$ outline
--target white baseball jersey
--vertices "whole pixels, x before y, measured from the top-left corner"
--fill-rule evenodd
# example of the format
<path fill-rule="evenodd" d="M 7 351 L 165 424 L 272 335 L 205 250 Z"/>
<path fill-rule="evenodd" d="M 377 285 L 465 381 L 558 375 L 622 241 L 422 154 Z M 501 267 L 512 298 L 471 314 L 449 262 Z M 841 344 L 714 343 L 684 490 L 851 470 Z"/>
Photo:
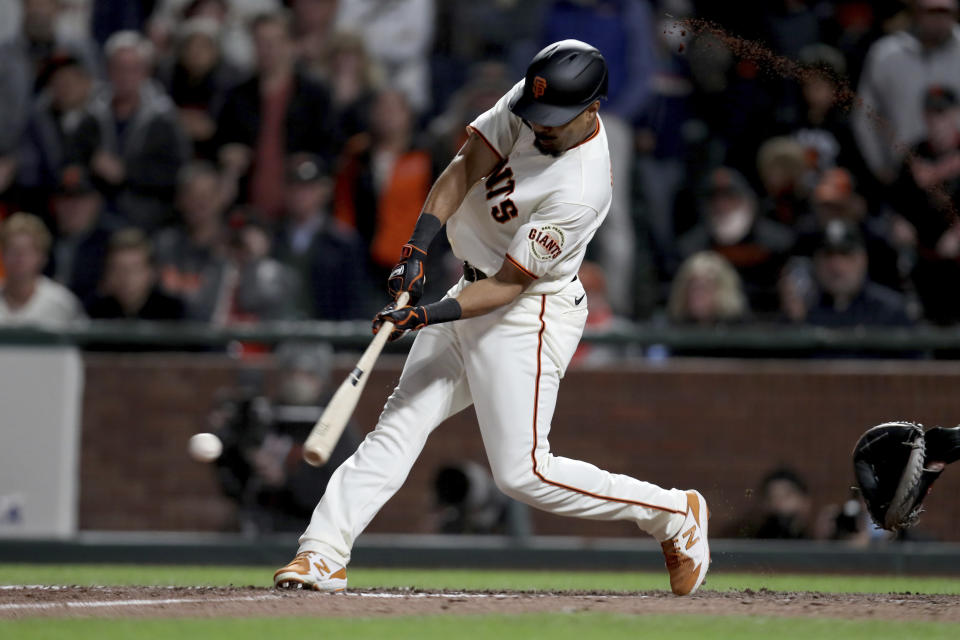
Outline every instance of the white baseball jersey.
<path fill-rule="evenodd" d="M 508 104 L 513 95 L 524 88 L 520 81 L 489 110 L 478 117 L 470 126 L 501 159 L 495 170 L 471 188 L 458 211 L 447 221 L 447 232 L 454 254 L 490 276 L 496 273 L 506 259 L 537 280 L 525 291 L 531 294 L 556 293 L 578 273 L 588 243 L 599 227 L 610 208 L 612 193 L 610 160 L 605 132 L 599 117 L 596 129 L 586 140 L 557 157 L 544 154 L 535 148 L 533 130 L 509 110 Z"/>

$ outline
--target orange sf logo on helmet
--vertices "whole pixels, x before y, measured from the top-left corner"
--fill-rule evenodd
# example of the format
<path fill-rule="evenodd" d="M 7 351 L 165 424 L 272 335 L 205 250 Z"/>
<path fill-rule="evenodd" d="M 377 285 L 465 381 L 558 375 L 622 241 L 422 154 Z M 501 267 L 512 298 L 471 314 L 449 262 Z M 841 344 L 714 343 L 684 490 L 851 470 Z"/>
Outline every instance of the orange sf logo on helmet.
<path fill-rule="evenodd" d="M 539 98 L 543 96 L 545 92 L 547 87 L 547 83 L 545 79 L 540 76 L 536 76 L 532 84 L 532 91 L 534 98 Z"/>

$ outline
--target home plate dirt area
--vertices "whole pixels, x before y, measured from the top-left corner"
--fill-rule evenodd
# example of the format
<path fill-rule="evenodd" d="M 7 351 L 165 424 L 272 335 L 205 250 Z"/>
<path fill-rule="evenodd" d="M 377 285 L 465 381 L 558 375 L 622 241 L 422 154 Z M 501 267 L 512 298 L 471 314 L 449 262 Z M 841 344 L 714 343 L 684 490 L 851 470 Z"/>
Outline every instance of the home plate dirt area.
<path fill-rule="evenodd" d="M 744 591 L 705 591 L 684 599 L 659 591 L 629 593 L 579 592 L 434 592 L 411 590 L 358 590 L 336 595 L 305 591 L 281 591 L 260 587 L 160 587 L 18 586 L 0 588 L 0 619 L 51 617 L 145 618 L 173 617 L 210 618 L 290 616 L 329 617 L 364 617 L 448 614 L 467 615 L 589 611 L 628 614 L 695 614 L 909 620 L 960 622 L 960 595 L 879 594 L 831 594 L 804 592 Z"/>

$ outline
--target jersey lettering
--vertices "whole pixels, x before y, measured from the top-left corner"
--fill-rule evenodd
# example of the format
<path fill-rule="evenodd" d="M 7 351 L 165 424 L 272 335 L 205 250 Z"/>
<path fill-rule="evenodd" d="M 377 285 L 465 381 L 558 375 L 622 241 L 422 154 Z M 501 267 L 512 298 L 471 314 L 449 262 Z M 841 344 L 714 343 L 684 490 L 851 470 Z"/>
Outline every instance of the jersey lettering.
<path fill-rule="evenodd" d="M 491 214 L 496 221 L 502 224 L 518 216 L 518 210 L 514 202 L 509 199 L 507 199 L 498 205 L 491 208 Z"/>
<path fill-rule="evenodd" d="M 515 188 L 515 182 L 512 169 L 507 166 L 508 159 L 502 159 L 495 167 L 493 171 L 487 179 L 486 184 L 487 193 L 486 196 L 487 200 L 503 195 L 508 195 L 512 194 Z"/>

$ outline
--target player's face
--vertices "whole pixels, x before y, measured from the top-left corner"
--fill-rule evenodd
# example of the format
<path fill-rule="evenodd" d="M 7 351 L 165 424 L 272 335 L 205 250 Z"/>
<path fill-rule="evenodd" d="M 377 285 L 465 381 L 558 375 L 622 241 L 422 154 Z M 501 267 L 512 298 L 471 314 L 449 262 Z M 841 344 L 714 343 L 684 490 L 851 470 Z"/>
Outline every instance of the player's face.
<path fill-rule="evenodd" d="M 571 121 L 563 125 L 552 127 L 545 126 L 532 122 L 528 122 L 535 135 L 534 146 L 542 153 L 547 155 L 558 156 L 570 148 L 580 143 L 594 132 L 596 125 L 596 116 L 599 106 L 599 102 L 595 102 Z"/>

